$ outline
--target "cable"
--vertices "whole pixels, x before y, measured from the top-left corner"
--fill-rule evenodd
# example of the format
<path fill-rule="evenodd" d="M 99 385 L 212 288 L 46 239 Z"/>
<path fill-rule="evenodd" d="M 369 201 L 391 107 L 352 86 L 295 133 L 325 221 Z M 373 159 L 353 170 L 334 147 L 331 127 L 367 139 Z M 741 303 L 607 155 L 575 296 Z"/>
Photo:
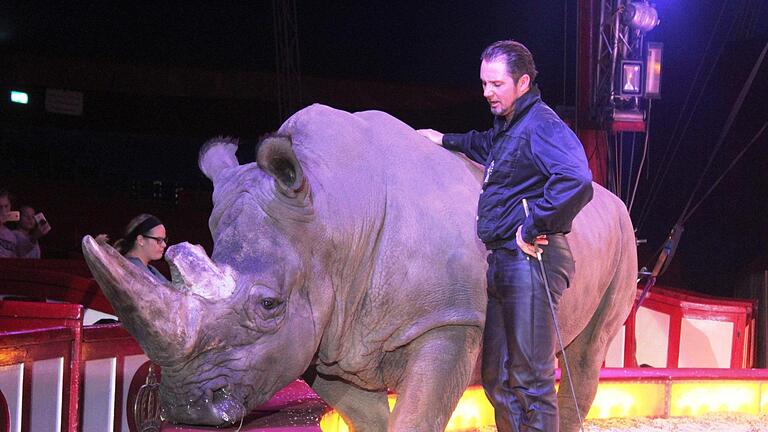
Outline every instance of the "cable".
<path fill-rule="evenodd" d="M 566 0 L 564 2 L 564 6 L 563 25 L 564 23 L 563 32 L 563 84 L 562 105 L 565 106 L 566 104 L 567 80 L 567 47 L 568 35 L 567 31 L 568 15 L 568 1 Z"/>
<path fill-rule="evenodd" d="M 613 148 L 614 154 L 614 158 L 613 162 L 615 185 L 615 189 L 617 196 L 621 196 L 621 171 L 620 167 L 621 155 L 621 139 L 622 133 L 620 132 L 615 134 L 614 135 Z"/>
<path fill-rule="evenodd" d="M 688 214 L 682 222 L 684 224 L 714 189 L 722 180 L 727 174 L 735 165 L 751 146 L 756 142 L 759 137 L 764 131 L 768 126 L 768 121 L 762 127 L 742 151 L 738 154 L 721 175 L 707 191 L 704 195 Z"/>
<path fill-rule="evenodd" d="M 646 160 L 649 141 L 650 131 L 650 124 L 651 114 L 652 100 L 649 99 L 648 102 L 646 127 L 644 143 L 643 149 L 643 153 L 638 170 L 633 191 L 632 192 L 628 207 L 628 212 L 631 214 L 635 198 L 639 183 L 641 173 L 643 169 L 644 164 Z"/>
<path fill-rule="evenodd" d="M 696 192 L 702 184 L 704 178 L 716 155 L 723 143 L 746 97 L 763 62 L 768 51 L 768 40 L 764 47 L 754 65 L 747 80 L 742 87 L 741 91 L 730 112 L 716 145 L 711 154 L 707 164 L 701 174 L 699 180 L 675 225 L 673 229 L 682 232 L 684 224 L 726 175 L 759 137 L 768 125 L 768 122 L 762 127 L 750 142 L 734 159 L 722 175 L 718 178 L 692 210 L 688 211 Z M 666 266 L 670 265 L 668 261 L 664 265 Z"/>
<path fill-rule="evenodd" d="M 636 133 L 632 132 L 632 138 L 630 146 L 630 157 L 628 175 L 628 180 L 626 183 L 626 187 L 627 187 L 625 196 L 626 198 L 625 202 L 625 206 L 628 206 L 628 203 L 632 187 L 632 181 L 631 179 L 634 168 L 635 149 L 635 145 Z"/>
<path fill-rule="evenodd" d="M 616 189 L 617 195 L 620 195 L 622 181 L 621 174 L 621 169 L 620 160 L 621 162 L 622 138 L 623 132 L 618 133 L 620 134 L 615 134 L 614 139 L 614 162 Z"/>
<path fill-rule="evenodd" d="M 650 213 L 650 209 L 658 196 L 659 189 L 663 183 L 682 142 L 692 118 L 700 102 L 709 81 L 722 53 L 727 38 L 724 38 L 716 57 L 709 70 L 692 109 L 687 109 L 691 97 L 698 81 L 706 59 L 706 53 L 708 53 L 716 35 L 725 11 L 728 2 L 723 2 L 719 15 L 714 27 L 715 31 L 712 32 L 694 78 L 691 82 L 688 94 L 681 110 L 670 138 L 669 142 L 672 143 L 677 134 L 678 129 L 684 113 L 688 113 L 688 118 L 674 146 L 666 145 L 664 154 L 661 159 L 664 169 L 661 176 L 656 176 L 651 186 L 648 198 L 644 204 L 639 216 L 637 226 L 638 232 L 642 227 L 646 218 Z M 667 157 L 670 146 L 673 148 L 672 155 Z M 729 30 L 728 35 L 732 32 L 735 21 L 735 19 Z"/>
<path fill-rule="evenodd" d="M 744 84 L 741 91 L 730 112 L 725 125 L 705 167 L 702 171 L 699 180 L 690 197 L 680 217 L 680 221 L 678 224 L 682 225 L 690 216 L 691 212 L 687 212 L 690 206 L 696 193 L 703 182 L 706 173 L 714 160 L 717 153 L 724 142 L 736 117 L 739 112 L 748 93 L 761 66 L 768 51 L 768 40 L 764 46 L 754 65 L 747 80 Z"/>

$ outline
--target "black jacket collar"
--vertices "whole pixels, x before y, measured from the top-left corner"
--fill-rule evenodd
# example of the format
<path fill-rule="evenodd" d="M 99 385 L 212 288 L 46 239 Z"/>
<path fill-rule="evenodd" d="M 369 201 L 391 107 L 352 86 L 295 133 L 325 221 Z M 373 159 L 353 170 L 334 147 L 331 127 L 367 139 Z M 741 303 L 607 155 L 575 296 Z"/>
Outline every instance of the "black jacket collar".
<path fill-rule="evenodd" d="M 518 122 L 530 109 L 534 104 L 541 100 L 539 88 L 535 83 L 525 94 L 518 98 L 515 104 L 515 108 L 512 119 L 507 124 L 505 117 L 497 116 L 494 119 L 494 128 L 497 133 L 507 130 L 512 125 Z"/>

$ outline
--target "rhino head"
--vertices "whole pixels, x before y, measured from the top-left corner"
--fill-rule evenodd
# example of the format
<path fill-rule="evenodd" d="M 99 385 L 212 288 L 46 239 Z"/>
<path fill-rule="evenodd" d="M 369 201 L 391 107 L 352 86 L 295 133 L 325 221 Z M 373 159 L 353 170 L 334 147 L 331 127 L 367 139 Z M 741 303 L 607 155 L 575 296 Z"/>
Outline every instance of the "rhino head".
<path fill-rule="evenodd" d="M 320 342 L 323 315 L 327 313 L 328 299 L 308 289 L 313 277 L 311 252 L 313 211 L 308 183 L 292 149 L 290 137 L 271 137 L 261 143 L 255 164 L 239 165 L 235 155 L 237 142 L 223 138 L 211 140 L 200 150 L 199 167 L 214 183 L 214 207 L 209 222 L 214 241 L 214 251 L 210 259 L 202 248 L 185 243 L 171 246 L 165 254 L 172 271 L 172 283 L 160 282 L 136 267 L 108 245 L 100 244 L 88 236 L 83 239 L 83 251 L 90 268 L 126 328 L 137 340 L 147 355 L 163 369 L 160 390 L 163 419 L 178 423 L 219 426 L 236 423 L 251 409 L 265 402 L 277 391 L 302 374 L 311 363 Z"/>

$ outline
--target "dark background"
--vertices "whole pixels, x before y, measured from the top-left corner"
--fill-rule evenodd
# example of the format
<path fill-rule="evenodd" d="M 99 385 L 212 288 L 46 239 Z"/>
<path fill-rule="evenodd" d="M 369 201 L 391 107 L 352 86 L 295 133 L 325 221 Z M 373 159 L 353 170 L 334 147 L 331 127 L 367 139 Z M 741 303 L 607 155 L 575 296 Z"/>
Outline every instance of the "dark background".
<path fill-rule="evenodd" d="M 114 235 L 136 213 L 149 210 L 165 218 L 174 239 L 211 245 L 206 228 L 210 183 L 196 171 L 197 149 L 208 138 L 219 133 L 241 137 L 240 161 L 251 161 L 258 137 L 280 126 L 274 80 L 276 61 L 272 2 L 201 2 L 171 3 L 0 1 L 0 84 L 5 95 L 11 87 L 28 91 L 33 99 L 28 106 L 12 106 L 5 98 L 0 105 L 0 172 L 19 203 L 27 201 L 46 213 L 55 229 L 43 244 L 45 256 L 76 255 L 81 234 L 104 230 Z M 576 59 L 576 1 L 436 1 L 296 2 L 302 105 L 318 102 L 349 110 L 383 109 L 415 127 L 432 127 L 446 131 L 488 128 L 491 119 L 481 95 L 478 76 L 479 54 L 488 43 L 505 38 L 519 39 L 535 53 L 544 100 L 553 106 L 574 105 Z M 731 129 L 708 171 L 704 171 L 737 97 L 768 38 L 768 4 L 765 0 L 697 1 L 668 0 L 655 3 L 662 23 L 646 39 L 664 43 L 662 99 L 654 102 L 650 123 L 649 158 L 641 176 L 632 214 L 639 238 L 649 241 L 640 247 L 642 265 L 652 266 L 654 253 L 684 209 L 701 178 L 702 185 L 691 200 L 696 203 L 768 119 L 768 67 L 764 63 Z M 748 271 L 766 266 L 768 138 L 764 134 L 690 217 L 671 268 L 661 282 L 714 295 L 731 295 L 736 281 Z M 77 90 L 85 93 L 84 115 L 77 117 L 47 113 L 40 104 L 46 88 Z M 627 135 L 623 149 L 623 181 L 626 188 L 631 166 L 637 169 L 642 139 Z"/>

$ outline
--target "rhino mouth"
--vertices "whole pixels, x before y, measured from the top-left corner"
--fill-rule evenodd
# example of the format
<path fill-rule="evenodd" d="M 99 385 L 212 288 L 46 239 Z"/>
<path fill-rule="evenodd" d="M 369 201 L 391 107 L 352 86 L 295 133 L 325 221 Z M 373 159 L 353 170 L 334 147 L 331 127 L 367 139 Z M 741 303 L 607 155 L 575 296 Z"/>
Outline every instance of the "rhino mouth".
<path fill-rule="evenodd" d="M 227 388 L 221 388 L 202 397 L 193 402 L 179 404 L 163 403 L 161 407 L 161 419 L 176 424 L 189 424 L 220 427 L 231 426 L 244 418 L 247 412 L 245 405 Z"/>

